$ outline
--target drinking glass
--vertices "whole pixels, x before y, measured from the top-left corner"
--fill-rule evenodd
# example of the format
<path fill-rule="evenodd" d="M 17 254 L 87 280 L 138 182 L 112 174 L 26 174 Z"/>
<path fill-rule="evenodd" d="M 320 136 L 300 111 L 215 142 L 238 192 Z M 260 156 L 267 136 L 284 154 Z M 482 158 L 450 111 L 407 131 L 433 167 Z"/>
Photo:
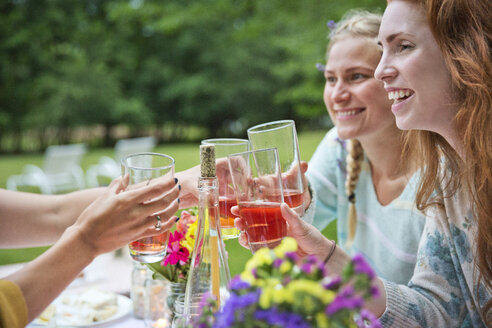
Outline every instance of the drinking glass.
<path fill-rule="evenodd" d="M 217 165 L 217 174 L 219 185 L 219 212 L 222 236 L 224 240 L 229 239 L 236 238 L 240 235 L 240 231 L 234 226 L 234 221 L 235 217 L 230 211 L 232 207 L 237 205 L 237 203 L 227 162 L 227 156 L 230 154 L 244 152 L 249 150 L 249 141 L 246 139 L 224 138 L 217 138 L 213 139 L 206 139 L 201 141 L 201 145 L 214 145 Z"/>
<path fill-rule="evenodd" d="M 129 155 L 122 159 L 122 171 L 123 175 L 129 174 L 129 188 L 147 185 L 158 179 L 174 179 L 174 159 L 167 155 L 147 152 L 145 153 L 138 153 Z M 142 263 L 152 263 L 162 261 L 166 255 L 169 236 L 169 231 L 165 231 L 156 236 L 147 237 L 131 242 L 129 245 L 130 254 L 133 259 Z M 161 221 L 157 211 L 154 215 L 156 218 L 156 223 Z"/>
<path fill-rule="evenodd" d="M 277 147 L 283 181 L 284 198 L 286 203 L 300 215 L 304 214 L 303 197 L 303 191 L 302 175 L 300 169 L 300 155 L 295 124 L 294 120 L 282 120 L 262 124 L 251 127 L 247 131 L 252 150 Z"/>
<path fill-rule="evenodd" d="M 264 247 L 273 248 L 280 244 L 281 240 L 286 236 L 287 230 L 286 222 L 281 213 L 280 206 L 284 200 L 281 179 L 280 165 L 278 157 L 278 151 L 274 148 L 232 154 L 228 156 L 228 162 L 237 199 L 239 210 L 239 215 L 244 222 L 245 232 L 247 236 L 250 249 L 253 253 L 259 249 Z"/>

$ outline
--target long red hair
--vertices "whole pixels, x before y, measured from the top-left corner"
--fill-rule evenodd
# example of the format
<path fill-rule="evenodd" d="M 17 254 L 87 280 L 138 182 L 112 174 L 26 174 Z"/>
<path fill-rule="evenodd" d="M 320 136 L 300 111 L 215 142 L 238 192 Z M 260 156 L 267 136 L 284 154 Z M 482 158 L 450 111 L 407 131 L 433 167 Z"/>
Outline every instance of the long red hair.
<path fill-rule="evenodd" d="M 408 131 L 406 135 L 405 158 L 417 158 L 420 167 L 424 168 L 416 199 L 418 208 L 424 210 L 436 202 L 431 197 L 434 190 L 440 183 L 439 176 L 440 160 L 436 153 L 446 156 L 446 165 L 451 173 L 449 189 L 454 192 L 460 187 L 470 194 L 474 216 L 478 226 L 476 240 L 478 258 L 476 263 L 480 273 L 480 279 L 488 288 L 492 290 L 492 54 L 492 7 L 489 0 L 407 0 L 421 5 L 427 16 L 427 21 L 441 51 L 444 60 L 451 75 L 454 99 L 458 106 L 458 111 L 454 120 L 454 126 L 463 143 L 464 157 L 463 160 L 441 135 L 427 131 Z M 492 307 L 492 300 L 488 300 L 482 311 L 485 318 Z"/>

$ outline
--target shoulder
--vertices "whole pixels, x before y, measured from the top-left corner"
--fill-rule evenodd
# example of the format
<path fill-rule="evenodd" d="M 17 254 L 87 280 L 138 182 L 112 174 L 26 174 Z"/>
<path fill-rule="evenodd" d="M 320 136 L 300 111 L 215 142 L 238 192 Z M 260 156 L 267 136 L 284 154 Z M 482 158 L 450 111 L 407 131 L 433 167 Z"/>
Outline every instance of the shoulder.
<path fill-rule="evenodd" d="M 17 284 L 7 280 L 0 280 L 0 327 L 25 327 L 28 323 L 28 319 L 27 306 L 21 290 Z"/>
<path fill-rule="evenodd" d="M 337 168 L 345 168 L 346 146 L 346 141 L 339 138 L 336 127 L 335 127 L 328 131 L 318 146 L 316 150 L 310 160 L 309 165 L 308 172 L 314 170 L 318 171 L 322 171 L 326 170 L 331 171 Z"/>

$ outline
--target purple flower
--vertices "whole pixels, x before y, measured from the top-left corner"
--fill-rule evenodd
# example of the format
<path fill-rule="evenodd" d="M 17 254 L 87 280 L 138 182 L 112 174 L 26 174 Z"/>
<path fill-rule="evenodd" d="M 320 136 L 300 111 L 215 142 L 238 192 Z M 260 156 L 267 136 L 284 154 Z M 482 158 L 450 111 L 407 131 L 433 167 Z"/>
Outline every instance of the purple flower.
<path fill-rule="evenodd" d="M 292 261 L 293 262 L 297 262 L 299 258 L 299 256 L 294 252 L 289 252 L 285 253 L 285 258 L 286 258 Z"/>
<path fill-rule="evenodd" d="M 239 275 L 238 275 L 232 279 L 230 283 L 230 288 L 233 290 L 238 290 L 250 288 L 251 286 L 250 284 L 242 280 L 241 279 Z"/>
<path fill-rule="evenodd" d="M 255 319 L 262 321 L 264 321 L 270 325 L 274 325 L 282 327 L 293 328 L 310 328 L 309 324 L 304 321 L 302 317 L 293 313 L 289 313 L 279 312 L 276 308 L 272 308 L 267 310 L 257 310 L 254 314 Z"/>
<path fill-rule="evenodd" d="M 358 318 L 356 319 L 356 323 L 359 328 L 382 328 L 381 324 L 375 315 L 374 315 L 369 311 L 365 309 L 362 309 L 360 313 Z"/>
<path fill-rule="evenodd" d="M 325 69 L 325 65 L 324 65 L 320 63 L 316 63 L 316 65 L 315 65 L 317 70 L 320 72 L 324 73 Z"/>
<path fill-rule="evenodd" d="M 232 292 L 229 299 L 226 303 L 223 309 L 217 316 L 217 323 L 215 327 L 219 328 L 224 327 L 229 327 L 233 325 L 236 319 L 236 313 L 239 309 L 239 317 L 238 319 L 242 321 L 244 318 L 245 308 L 249 306 L 258 302 L 261 293 L 261 289 L 256 290 L 256 291 L 242 295 L 237 295 Z"/>
<path fill-rule="evenodd" d="M 335 21 L 333 20 L 329 20 L 327 23 L 327 27 L 331 30 L 335 28 L 336 28 L 337 25 Z"/>
<path fill-rule="evenodd" d="M 358 296 L 354 295 L 354 290 L 351 286 L 347 286 L 342 289 L 332 302 L 326 307 L 325 312 L 328 315 L 332 315 L 339 311 L 344 309 L 351 310 L 361 308 L 364 302 L 362 298 Z"/>
<path fill-rule="evenodd" d="M 333 290 L 339 287 L 342 282 L 342 280 L 340 276 L 336 276 L 329 281 L 323 285 L 324 288 L 329 290 Z"/>
<path fill-rule="evenodd" d="M 283 262 L 283 260 L 279 258 L 278 258 L 274 260 L 273 265 L 274 268 L 279 268 Z"/>
<path fill-rule="evenodd" d="M 371 280 L 374 279 L 375 275 L 374 271 L 372 269 L 361 254 L 359 253 L 360 254 L 356 254 L 353 258 L 354 269 L 356 273 L 361 274 L 366 274 Z"/>
<path fill-rule="evenodd" d="M 300 268 L 304 273 L 309 274 L 312 272 L 312 265 L 309 263 L 303 263 Z"/>
<path fill-rule="evenodd" d="M 376 286 L 371 286 L 370 289 L 370 293 L 372 298 L 378 298 L 380 296 L 380 292 L 378 287 Z"/>

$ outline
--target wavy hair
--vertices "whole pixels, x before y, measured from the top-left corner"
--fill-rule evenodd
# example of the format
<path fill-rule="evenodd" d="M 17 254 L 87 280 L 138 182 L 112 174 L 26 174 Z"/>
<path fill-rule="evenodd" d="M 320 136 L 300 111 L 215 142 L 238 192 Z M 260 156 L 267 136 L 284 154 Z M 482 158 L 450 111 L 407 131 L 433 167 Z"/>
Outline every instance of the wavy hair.
<path fill-rule="evenodd" d="M 427 16 L 427 21 L 441 51 L 452 80 L 452 93 L 458 106 L 458 110 L 453 122 L 455 130 L 462 139 L 464 161 L 457 153 L 440 135 L 427 131 L 410 131 L 406 133 L 405 157 L 414 156 L 420 161 L 420 167 L 425 167 L 420 183 L 416 199 L 418 208 L 424 210 L 437 202 L 431 198 L 432 192 L 441 182 L 438 172 L 441 164 L 436 152 L 445 155 L 447 172 L 451 173 L 448 187 L 453 194 L 461 185 L 471 198 L 473 214 L 478 225 L 476 240 L 478 259 L 477 264 L 480 274 L 480 279 L 488 288 L 492 288 L 492 77 L 492 7 L 489 0 L 404 0 L 421 5 Z M 489 300 L 481 310 L 485 318 L 492 307 L 492 300 Z"/>
<path fill-rule="evenodd" d="M 326 52 L 326 59 L 328 60 L 329 54 L 332 47 L 336 42 L 343 39 L 348 36 L 374 40 L 374 46 L 377 47 L 377 39 L 382 16 L 376 13 L 356 9 L 348 11 L 336 25 L 331 30 L 329 36 L 329 41 Z M 348 224 L 348 234 L 345 246 L 347 248 L 351 247 L 355 238 L 357 221 L 355 189 L 360 175 L 362 162 L 364 158 L 364 152 L 360 142 L 356 139 L 350 139 L 347 144 L 348 153 L 346 159 L 346 169 L 347 173 L 345 187 L 346 185 L 346 193 L 349 202 L 347 218 Z"/>

